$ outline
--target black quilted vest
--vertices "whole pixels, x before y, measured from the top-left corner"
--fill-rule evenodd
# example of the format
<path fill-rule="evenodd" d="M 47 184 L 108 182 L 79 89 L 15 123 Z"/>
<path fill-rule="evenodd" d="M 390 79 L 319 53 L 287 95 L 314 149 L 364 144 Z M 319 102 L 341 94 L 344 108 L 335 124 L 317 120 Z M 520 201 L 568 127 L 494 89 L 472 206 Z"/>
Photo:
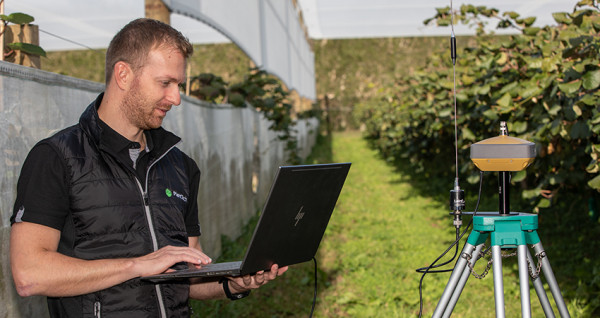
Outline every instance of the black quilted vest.
<path fill-rule="evenodd" d="M 79 123 L 60 132 L 48 139 L 64 157 L 67 168 L 67 182 L 69 190 L 70 212 L 63 229 L 58 249 L 59 253 L 86 260 L 113 258 L 129 258 L 145 255 L 167 245 L 188 246 L 188 239 L 183 215 L 189 196 L 189 180 L 185 172 L 184 155 L 175 146 L 181 139 L 161 128 L 151 131 L 154 148 L 147 173 L 146 180 L 138 180 L 132 170 L 114 156 L 109 149 L 103 149 L 100 142 L 101 131 L 98 125 L 97 103 L 101 100 L 102 94 L 96 102 L 89 105 L 82 115 Z M 190 315 L 188 305 L 189 283 L 161 284 L 157 285 L 136 279 L 132 279 L 116 286 L 97 292 L 75 297 L 47 298 L 51 317 L 124 317 L 128 318 L 143 317 L 186 317 Z"/>

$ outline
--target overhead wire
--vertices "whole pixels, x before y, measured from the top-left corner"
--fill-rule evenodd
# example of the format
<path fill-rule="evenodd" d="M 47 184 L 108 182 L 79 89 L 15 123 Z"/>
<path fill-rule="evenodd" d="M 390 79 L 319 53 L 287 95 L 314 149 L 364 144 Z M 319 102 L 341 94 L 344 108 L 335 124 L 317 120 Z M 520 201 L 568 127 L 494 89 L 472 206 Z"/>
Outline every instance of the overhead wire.
<path fill-rule="evenodd" d="M 84 44 L 69 39 L 50 32 L 46 31 L 42 29 L 39 29 L 39 31 L 46 34 L 57 38 L 71 43 L 96 52 L 104 55 L 104 54 L 105 53 L 100 50 L 92 48 Z"/>

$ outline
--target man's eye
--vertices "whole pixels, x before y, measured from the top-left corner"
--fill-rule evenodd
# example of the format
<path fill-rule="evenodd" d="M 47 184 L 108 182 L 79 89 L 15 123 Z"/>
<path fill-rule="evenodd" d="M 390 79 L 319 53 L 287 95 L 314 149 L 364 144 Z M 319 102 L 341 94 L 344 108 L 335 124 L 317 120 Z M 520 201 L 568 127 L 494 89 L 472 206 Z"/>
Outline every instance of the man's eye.
<path fill-rule="evenodd" d="M 165 88 L 166 87 L 171 83 L 168 81 L 163 81 L 162 84 Z"/>

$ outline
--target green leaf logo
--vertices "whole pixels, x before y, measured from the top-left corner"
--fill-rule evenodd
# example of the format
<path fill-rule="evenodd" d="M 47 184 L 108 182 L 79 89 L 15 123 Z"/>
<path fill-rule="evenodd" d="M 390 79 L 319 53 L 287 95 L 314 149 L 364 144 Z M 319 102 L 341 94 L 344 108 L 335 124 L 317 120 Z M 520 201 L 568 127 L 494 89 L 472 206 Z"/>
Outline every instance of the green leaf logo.
<path fill-rule="evenodd" d="M 167 197 L 171 197 L 172 195 L 172 191 L 170 189 L 166 188 L 165 191 L 165 192 L 167 196 Z"/>

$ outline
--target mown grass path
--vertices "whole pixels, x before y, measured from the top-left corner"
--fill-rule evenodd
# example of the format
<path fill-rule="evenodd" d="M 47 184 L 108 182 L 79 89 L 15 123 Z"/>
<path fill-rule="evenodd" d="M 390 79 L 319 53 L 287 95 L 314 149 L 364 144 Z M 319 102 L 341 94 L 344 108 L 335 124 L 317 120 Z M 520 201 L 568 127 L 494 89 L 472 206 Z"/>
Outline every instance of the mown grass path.
<path fill-rule="evenodd" d="M 314 317 L 416 317 L 419 310 L 419 282 L 421 275 L 414 270 L 427 266 L 454 241 L 455 233 L 446 202 L 440 202 L 439 195 L 422 195 L 411 185 L 411 180 L 381 159 L 375 151 L 369 148 L 359 132 L 346 132 L 332 135 L 331 142 L 319 146 L 312 155 L 309 163 L 352 162 L 352 166 L 317 256 L 319 267 L 319 281 L 318 299 Z M 288 272 L 276 281 L 254 292 L 252 296 L 236 302 L 221 301 L 193 303 L 198 317 L 308 317 L 313 294 L 313 263 L 306 263 L 292 266 Z M 453 317 L 495 317 L 492 271 L 484 280 L 470 278 L 453 313 Z M 517 266 L 515 257 L 503 260 L 506 313 L 506 317 L 521 317 Z M 423 288 L 424 308 L 423 317 L 430 317 L 447 283 L 449 273 L 426 275 Z M 233 250 L 244 249 L 252 233 L 253 225 L 250 225 L 245 236 L 228 248 Z M 545 317 L 533 290 L 531 294 L 533 317 Z M 481 273 L 486 262 L 479 261 L 476 270 Z M 238 251 L 233 259 L 244 256 Z M 448 180 L 448 192 L 454 180 Z M 444 268 L 452 268 L 453 264 Z"/>

